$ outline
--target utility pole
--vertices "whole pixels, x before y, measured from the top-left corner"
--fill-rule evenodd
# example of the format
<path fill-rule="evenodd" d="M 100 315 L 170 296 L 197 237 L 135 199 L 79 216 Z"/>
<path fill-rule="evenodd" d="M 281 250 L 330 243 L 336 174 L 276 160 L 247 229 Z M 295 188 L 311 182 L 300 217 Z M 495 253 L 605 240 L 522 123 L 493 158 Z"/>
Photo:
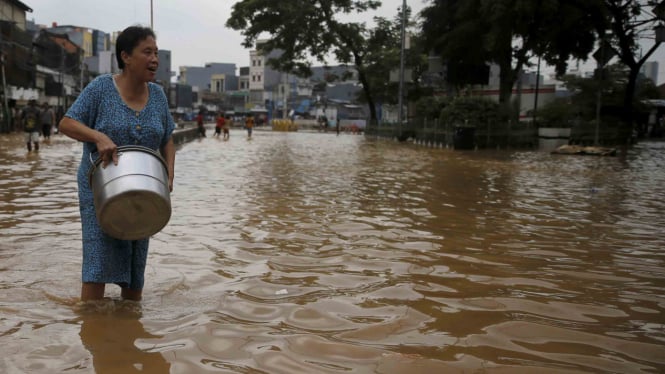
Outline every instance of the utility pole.
<path fill-rule="evenodd" d="M 404 71 L 405 49 L 405 34 L 407 13 L 406 10 L 407 3 L 406 0 L 403 0 L 402 9 L 401 39 L 400 56 L 399 82 L 398 97 L 398 136 L 401 136 L 402 130 L 402 124 L 404 115 L 403 110 L 403 101 L 404 79 Z"/>
<path fill-rule="evenodd" d="M 600 121 L 602 94 L 603 74 L 603 70 L 605 62 L 605 47 L 604 43 L 605 39 L 603 38 L 601 41 L 599 48 L 600 57 L 597 61 L 597 74 L 598 86 L 596 98 L 595 128 L 594 137 L 594 145 L 597 146 L 599 145 L 599 137 Z"/>
<path fill-rule="evenodd" d="M 538 58 L 537 67 L 536 78 L 535 95 L 534 100 L 533 119 L 533 123 L 537 128 L 537 113 L 538 105 L 539 87 L 540 75 L 541 61 L 541 57 L 539 54 Z"/>
<path fill-rule="evenodd" d="M 284 73 L 284 83 L 283 87 L 284 91 L 283 106 L 283 119 L 287 119 L 288 117 L 288 104 L 287 106 L 289 93 L 288 77 L 288 73 Z"/>
<path fill-rule="evenodd" d="M 154 31 L 153 14 L 153 0 L 150 0 L 150 21 L 151 29 L 153 29 Z"/>
<path fill-rule="evenodd" d="M 2 71 L 3 100 L 3 119 L 2 130 L 10 130 L 10 116 L 8 104 L 7 94 L 7 89 L 5 73 L 5 56 L 4 52 L 0 52 L 0 59 Z"/>
<path fill-rule="evenodd" d="M 64 45 L 61 45 L 61 55 L 60 76 L 60 81 L 61 87 L 60 94 L 58 97 L 58 104 L 59 108 L 61 107 L 64 114 L 65 105 L 64 94 L 65 91 L 64 88 L 64 77 L 65 59 L 66 53 L 65 55 L 65 50 Z"/>

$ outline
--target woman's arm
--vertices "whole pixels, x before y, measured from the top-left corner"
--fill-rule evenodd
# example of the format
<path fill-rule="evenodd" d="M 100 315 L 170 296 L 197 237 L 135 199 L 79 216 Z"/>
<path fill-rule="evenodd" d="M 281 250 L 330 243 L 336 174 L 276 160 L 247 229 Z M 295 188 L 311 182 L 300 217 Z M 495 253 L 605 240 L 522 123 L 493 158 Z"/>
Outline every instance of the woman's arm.
<path fill-rule="evenodd" d="M 118 163 L 117 146 L 107 135 L 91 128 L 71 118 L 64 116 L 59 124 L 59 131 L 68 136 L 76 140 L 86 142 L 95 143 L 97 151 L 103 162 L 102 167 L 106 167 L 111 160 L 116 166 Z"/>
<path fill-rule="evenodd" d="M 172 136 L 165 145 L 160 149 L 161 153 L 165 160 L 167 165 L 167 169 L 169 178 L 169 187 L 170 191 L 173 191 L 174 171 L 175 155 L 176 151 Z"/>

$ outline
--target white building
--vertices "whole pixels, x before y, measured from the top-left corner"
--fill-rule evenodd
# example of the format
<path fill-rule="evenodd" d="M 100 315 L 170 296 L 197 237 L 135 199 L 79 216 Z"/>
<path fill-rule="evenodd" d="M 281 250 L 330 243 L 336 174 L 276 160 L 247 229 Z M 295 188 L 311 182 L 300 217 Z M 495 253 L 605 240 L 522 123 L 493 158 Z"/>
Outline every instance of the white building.
<path fill-rule="evenodd" d="M 640 72 L 645 78 L 650 79 L 656 85 L 658 81 L 658 77 L 659 65 L 657 61 L 648 61 L 643 64 L 643 65 L 640 70 Z"/>

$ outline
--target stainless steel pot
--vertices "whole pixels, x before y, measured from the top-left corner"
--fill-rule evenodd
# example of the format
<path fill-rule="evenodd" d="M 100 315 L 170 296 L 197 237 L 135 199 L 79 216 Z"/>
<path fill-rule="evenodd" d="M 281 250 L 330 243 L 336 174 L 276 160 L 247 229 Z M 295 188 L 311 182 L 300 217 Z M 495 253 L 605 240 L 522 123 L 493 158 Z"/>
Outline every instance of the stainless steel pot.
<path fill-rule="evenodd" d="M 125 240 L 134 240 L 146 238 L 160 231 L 169 221 L 171 214 L 170 192 L 168 184 L 168 174 L 165 162 L 159 153 L 149 148 L 141 146 L 120 146 L 118 150 L 118 166 L 110 162 L 105 168 L 101 168 L 102 162 L 100 156 L 93 162 L 92 155 L 90 160 L 92 164 L 89 173 L 89 181 L 93 194 L 97 219 L 103 231 L 114 238 Z"/>

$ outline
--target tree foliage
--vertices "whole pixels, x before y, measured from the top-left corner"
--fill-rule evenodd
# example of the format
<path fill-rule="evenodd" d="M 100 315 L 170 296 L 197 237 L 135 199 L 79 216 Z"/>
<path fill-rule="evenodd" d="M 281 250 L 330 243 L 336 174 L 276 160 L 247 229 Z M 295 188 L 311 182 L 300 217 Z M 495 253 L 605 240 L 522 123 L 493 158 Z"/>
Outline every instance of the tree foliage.
<path fill-rule="evenodd" d="M 468 125 L 476 126 L 479 124 L 485 124 L 497 122 L 501 117 L 501 111 L 498 103 L 494 101 L 484 98 L 459 96 L 450 101 L 441 111 L 440 119 L 442 123 L 461 126 Z"/>
<path fill-rule="evenodd" d="M 655 40 L 643 52 L 639 47 L 654 37 L 654 27 L 664 25 L 665 2 L 661 0 L 431 0 L 431 5 L 423 10 L 423 31 L 427 38 L 428 46 L 452 66 L 453 70 L 489 62 L 498 64 L 500 68 L 500 102 L 507 102 L 520 69 L 529 65 L 534 56 L 540 56 L 547 64 L 555 66 L 559 76 L 563 74 L 570 59 L 586 60 L 594 49 L 599 50 L 598 45 L 604 45 L 603 54 L 616 56 L 628 70 L 623 91 L 623 136 L 630 137 L 632 126 L 634 106 L 640 68 L 660 45 Z M 596 55 L 601 61 L 603 56 Z"/>
<path fill-rule="evenodd" d="M 229 27 L 241 31 L 244 37 L 244 46 L 250 49 L 261 36 L 268 34 L 267 40 L 258 47 L 265 55 L 274 50 L 282 53 L 267 62 L 277 70 L 292 72 L 304 76 L 310 75 L 311 59 L 325 64 L 330 54 L 341 64 L 353 64 L 358 72 L 358 78 L 362 85 L 364 94 L 370 110 L 371 119 L 376 120 L 376 111 L 373 97 L 372 84 L 374 80 L 369 77 L 368 64 L 380 58 L 377 54 L 381 48 L 391 49 L 395 46 L 389 43 L 394 39 L 393 30 L 378 28 L 370 31 L 364 22 L 345 22 L 340 19 L 340 15 L 361 13 L 379 7 L 380 1 L 373 0 L 293 0 L 285 1 L 263 0 L 242 0 L 235 3 L 231 15 L 225 24 Z"/>
<path fill-rule="evenodd" d="M 441 112 L 449 102 L 451 98 L 444 96 L 436 96 L 431 95 L 427 96 L 424 96 L 418 99 L 415 103 L 415 109 L 421 118 L 430 119 L 435 119 L 440 117 Z"/>
<path fill-rule="evenodd" d="M 617 108 L 622 108 L 631 69 L 620 63 L 616 63 L 597 71 L 593 77 L 582 77 L 574 75 L 565 75 L 560 78 L 567 89 L 572 93 L 570 97 L 558 99 L 548 104 L 538 111 L 539 125 L 546 127 L 560 127 L 570 125 L 574 120 L 589 121 L 595 120 L 599 89 L 602 96 L 602 106 L 601 115 L 607 120 L 617 121 L 621 119 L 615 116 Z M 638 83 L 634 101 L 635 107 L 640 107 L 640 102 L 645 99 L 654 99 L 659 97 L 658 92 L 651 80 L 643 78 Z M 598 74 L 603 74 L 599 78 Z"/>
<path fill-rule="evenodd" d="M 604 0 L 606 15 L 605 23 L 598 25 L 597 31 L 601 38 L 607 40 L 607 44 L 611 50 L 618 58 L 620 62 L 628 68 L 628 77 L 625 87 L 623 102 L 623 135 L 627 140 L 632 134 L 634 101 L 640 70 L 642 66 L 661 44 L 654 40 L 644 54 L 640 47 L 640 42 L 647 40 L 654 39 L 655 28 L 659 25 L 663 26 L 664 20 L 655 13 L 665 11 L 665 3 L 661 0 Z"/>
<path fill-rule="evenodd" d="M 365 70 L 366 77 L 372 89 L 372 96 L 375 101 L 384 104 L 398 104 L 399 84 L 389 79 L 391 72 L 397 71 L 400 65 L 401 33 L 402 14 L 401 8 L 393 19 L 388 19 L 381 17 L 374 17 L 374 27 L 367 31 L 367 48 L 364 52 Z M 420 38 L 417 35 L 411 38 L 410 48 L 405 50 L 405 67 L 413 74 L 409 77 L 405 77 L 406 81 L 412 79 L 413 84 L 406 94 L 410 100 L 415 100 L 423 94 L 420 88 L 420 79 L 427 68 L 427 58 Z M 407 30 L 415 25 L 410 16 L 411 11 L 407 7 Z M 363 96 L 359 101 L 365 101 Z"/>
<path fill-rule="evenodd" d="M 571 127 L 575 119 L 581 116 L 569 98 L 557 98 L 546 105 L 537 113 L 538 117 L 538 123 L 539 127 Z"/>
<path fill-rule="evenodd" d="M 486 63 L 496 63 L 500 68 L 500 102 L 505 103 L 509 102 L 513 86 L 522 68 L 529 65 L 534 56 L 541 56 L 547 63 L 556 66 L 558 73 L 564 73 L 567 61 L 572 58 L 584 59 L 593 48 L 595 39 L 594 26 L 601 22 L 597 12 L 590 11 L 598 8 L 600 0 L 432 0 L 432 4 L 424 9 L 421 15 L 423 19 L 423 32 L 426 36 L 428 46 L 458 71 L 464 72 L 470 67 L 479 66 Z"/>

